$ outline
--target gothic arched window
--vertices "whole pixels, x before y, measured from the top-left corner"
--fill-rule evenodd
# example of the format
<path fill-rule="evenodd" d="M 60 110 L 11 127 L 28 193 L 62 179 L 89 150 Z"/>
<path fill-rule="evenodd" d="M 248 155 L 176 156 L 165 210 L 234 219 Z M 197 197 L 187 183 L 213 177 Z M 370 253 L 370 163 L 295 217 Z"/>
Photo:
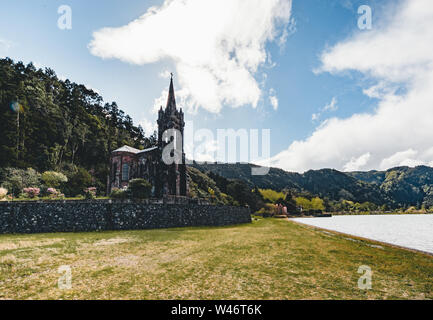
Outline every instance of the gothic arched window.
<path fill-rule="evenodd" d="M 129 179 L 129 165 L 125 163 L 124 165 L 123 163 L 122 170 L 122 180 L 124 181 L 128 181 Z"/>

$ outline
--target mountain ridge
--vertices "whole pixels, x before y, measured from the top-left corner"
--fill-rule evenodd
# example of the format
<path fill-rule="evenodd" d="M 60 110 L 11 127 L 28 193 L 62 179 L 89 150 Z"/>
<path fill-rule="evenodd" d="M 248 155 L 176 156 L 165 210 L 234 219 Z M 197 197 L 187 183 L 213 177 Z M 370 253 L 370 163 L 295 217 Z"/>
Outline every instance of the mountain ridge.
<path fill-rule="evenodd" d="M 212 172 L 229 179 L 237 179 L 242 180 L 250 186 L 279 191 L 286 189 L 293 190 L 297 192 L 306 192 L 336 201 L 347 200 L 361 203 L 370 202 L 380 205 L 386 204 L 393 207 L 426 206 L 433 206 L 433 168 L 428 166 L 408 167 L 401 166 L 382 171 L 375 170 L 365 171 L 344 172 L 332 169 L 309 170 L 303 173 L 290 172 L 277 168 L 270 168 L 269 173 L 263 176 L 251 176 L 251 168 L 259 166 L 252 164 L 217 164 L 193 162 L 191 166 L 205 173 Z"/>

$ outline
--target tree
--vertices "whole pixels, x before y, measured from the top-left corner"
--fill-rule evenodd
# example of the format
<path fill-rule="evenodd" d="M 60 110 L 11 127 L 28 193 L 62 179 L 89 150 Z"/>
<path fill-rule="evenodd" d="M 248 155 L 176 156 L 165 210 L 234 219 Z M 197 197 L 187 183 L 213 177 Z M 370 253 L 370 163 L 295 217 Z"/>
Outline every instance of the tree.
<path fill-rule="evenodd" d="M 309 211 L 313 209 L 312 204 L 310 200 L 304 197 L 296 197 L 295 200 L 298 207 L 301 207 L 301 209 L 304 213 L 304 211 Z"/>
<path fill-rule="evenodd" d="M 260 193 L 264 199 L 271 203 L 275 204 L 280 202 L 285 199 L 286 195 L 282 192 L 278 192 L 271 189 L 259 189 Z"/>
<path fill-rule="evenodd" d="M 242 181 L 238 180 L 232 180 L 227 186 L 227 194 L 229 195 L 242 206 L 248 205 L 253 213 L 255 212 L 264 206 L 264 203 L 260 194 L 261 193 L 257 194 L 252 191 L 248 185 Z"/>
<path fill-rule="evenodd" d="M 324 201 L 318 197 L 316 197 L 311 200 L 311 206 L 313 210 L 316 210 L 321 211 L 325 210 Z"/>
<path fill-rule="evenodd" d="M 65 193 L 69 196 L 76 196 L 84 193 L 84 189 L 91 187 L 93 182 L 92 176 L 90 175 L 88 171 L 83 168 L 79 167 L 80 168 L 77 168 L 75 172 L 70 173 L 70 175 L 68 179 L 69 181 L 65 189 Z"/>

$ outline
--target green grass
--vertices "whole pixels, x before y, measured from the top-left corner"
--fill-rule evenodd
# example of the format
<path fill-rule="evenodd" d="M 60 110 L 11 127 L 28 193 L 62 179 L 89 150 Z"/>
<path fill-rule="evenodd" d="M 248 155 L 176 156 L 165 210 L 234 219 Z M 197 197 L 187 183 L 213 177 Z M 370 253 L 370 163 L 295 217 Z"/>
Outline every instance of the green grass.
<path fill-rule="evenodd" d="M 219 228 L 191 228 L 97 233 L 18 235 L 0 235 L 0 299 L 401 299 L 433 299 L 433 256 L 383 245 L 372 247 L 373 242 L 363 241 L 350 241 L 347 236 L 325 232 L 285 220 L 262 219 L 247 225 Z M 362 265 L 369 265 L 373 271 L 372 290 L 358 290 L 358 268 Z M 60 265 L 69 265 L 72 270 L 72 290 L 58 290 L 57 282 L 60 275 L 57 271 Z"/>

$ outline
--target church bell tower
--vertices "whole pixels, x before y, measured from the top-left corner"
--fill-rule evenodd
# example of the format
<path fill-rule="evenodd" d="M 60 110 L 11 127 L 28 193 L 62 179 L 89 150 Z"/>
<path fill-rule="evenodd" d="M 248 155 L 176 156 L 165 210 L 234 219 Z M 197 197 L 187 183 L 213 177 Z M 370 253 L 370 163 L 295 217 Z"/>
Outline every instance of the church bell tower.
<path fill-rule="evenodd" d="M 186 169 L 184 147 L 184 114 L 181 107 L 178 111 L 176 104 L 173 82 L 173 73 L 171 75 L 167 104 L 164 111 L 161 105 L 158 115 L 158 148 L 160 152 L 159 178 L 156 187 L 157 192 L 159 196 L 163 196 L 167 195 L 174 196 L 187 196 L 187 188 Z M 167 165 L 163 160 L 163 153 L 165 148 L 170 147 L 174 147 L 177 154 L 181 156 L 181 160 Z M 171 156 L 174 156 L 172 151 Z"/>

